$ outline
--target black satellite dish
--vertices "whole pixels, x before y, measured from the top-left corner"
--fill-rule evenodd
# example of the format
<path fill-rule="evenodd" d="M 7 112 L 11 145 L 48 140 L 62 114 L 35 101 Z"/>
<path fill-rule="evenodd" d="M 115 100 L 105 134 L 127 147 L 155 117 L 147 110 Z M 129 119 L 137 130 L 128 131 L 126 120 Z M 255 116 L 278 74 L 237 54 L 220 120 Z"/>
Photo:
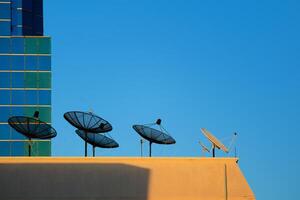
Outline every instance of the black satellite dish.
<path fill-rule="evenodd" d="M 18 132 L 22 134 L 28 138 L 30 142 L 29 141 L 28 150 L 29 156 L 31 156 L 31 139 L 49 139 L 54 138 L 57 134 L 56 130 L 50 125 L 44 122 L 39 120 L 39 113 L 37 110 L 34 114 L 34 118 L 30 117 L 22 116 L 14 116 L 9 118 L 8 121 L 9 125 Z"/>
<path fill-rule="evenodd" d="M 140 136 L 149 141 L 149 155 L 151 158 L 152 154 L 152 143 L 161 144 L 167 144 L 165 145 L 171 144 L 175 144 L 176 142 L 174 138 L 172 138 L 162 126 L 161 123 L 161 119 L 158 119 L 155 123 L 144 125 L 133 125 L 133 128 Z M 155 129 L 150 126 L 154 126 L 156 125 L 158 126 L 160 130 Z"/>
<path fill-rule="evenodd" d="M 95 147 L 106 148 L 115 148 L 119 147 L 119 144 L 113 139 L 109 137 L 102 134 L 89 133 L 88 132 L 86 136 L 86 132 L 81 130 L 76 130 L 77 135 L 79 136 L 85 141 L 93 146 L 93 157 L 95 157 Z"/>
<path fill-rule="evenodd" d="M 64 117 L 68 122 L 79 130 L 83 131 L 85 134 L 85 138 L 88 138 L 88 133 L 93 133 L 95 134 L 100 133 L 104 133 L 108 132 L 112 130 L 112 128 L 111 124 L 107 121 L 96 115 L 90 112 L 72 111 L 64 113 Z M 87 156 L 87 140 L 85 140 L 85 156 Z"/>

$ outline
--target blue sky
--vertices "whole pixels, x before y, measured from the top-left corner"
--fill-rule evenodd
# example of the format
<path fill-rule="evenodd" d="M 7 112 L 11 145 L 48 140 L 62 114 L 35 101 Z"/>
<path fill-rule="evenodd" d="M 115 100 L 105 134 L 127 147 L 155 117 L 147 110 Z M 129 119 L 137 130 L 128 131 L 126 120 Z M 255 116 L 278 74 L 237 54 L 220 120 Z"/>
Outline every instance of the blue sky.
<path fill-rule="evenodd" d="M 44 4 L 45 20 L 45 34 L 52 36 L 53 64 L 53 123 L 59 134 L 53 141 L 53 156 L 83 156 L 83 142 L 75 135 L 74 130 L 63 118 L 64 112 L 71 110 L 91 110 L 113 123 L 114 129 L 110 135 L 120 143 L 120 148 L 111 150 L 97 149 L 97 155 L 110 156 L 139 156 L 139 138 L 131 127 L 134 123 L 142 124 L 151 122 L 161 118 L 165 127 L 177 141 L 176 146 L 153 146 L 153 155 L 158 156 L 201 156 L 201 150 L 198 144 L 199 139 L 209 146 L 208 141 L 200 134 L 200 128 L 204 126 L 222 140 L 225 144 L 229 144 L 231 134 L 236 131 L 239 135 L 237 147 L 241 168 L 258 199 L 295 199 L 299 194 L 298 186 L 300 162 L 298 153 L 300 124 L 300 89 L 300 38 L 300 17 L 298 1 L 190 1 L 124 1 L 104 1 L 92 0 L 88 2 L 48 0 Z M 216 152 L 220 156 L 227 156 L 220 152 Z"/>

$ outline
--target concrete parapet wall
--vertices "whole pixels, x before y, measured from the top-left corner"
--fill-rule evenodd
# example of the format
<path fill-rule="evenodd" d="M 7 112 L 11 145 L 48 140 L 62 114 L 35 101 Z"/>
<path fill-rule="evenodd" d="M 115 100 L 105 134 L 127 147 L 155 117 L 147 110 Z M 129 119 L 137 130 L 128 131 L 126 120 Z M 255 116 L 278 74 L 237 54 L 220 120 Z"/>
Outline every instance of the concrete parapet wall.
<path fill-rule="evenodd" d="M 255 199 L 254 195 L 238 166 L 236 159 L 230 158 L 149 158 L 107 157 L 89 158 L 59 158 L 55 157 L 45 158 L 31 157 L 33 158 L 0 158 L 0 199 L 11 200 L 78 200 L 152 200 L 216 200 L 220 199 L 225 200 L 240 200 L 245 199 L 250 200 Z"/>

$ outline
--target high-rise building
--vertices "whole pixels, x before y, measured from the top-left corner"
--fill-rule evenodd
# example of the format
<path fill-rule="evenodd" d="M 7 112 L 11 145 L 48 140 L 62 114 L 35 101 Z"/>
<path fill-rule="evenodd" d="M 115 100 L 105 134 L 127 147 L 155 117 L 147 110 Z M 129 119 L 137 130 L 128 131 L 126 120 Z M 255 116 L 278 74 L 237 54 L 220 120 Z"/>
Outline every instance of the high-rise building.
<path fill-rule="evenodd" d="M 35 111 L 40 111 L 40 120 L 51 123 L 51 38 L 43 35 L 43 0 L 0 0 L 0 156 L 24 156 L 28 155 L 28 142 L 27 138 L 10 128 L 7 121 L 10 116 L 33 116 Z M 33 140 L 32 145 L 32 155 L 41 156 L 47 156 L 51 155 L 51 140 Z"/>

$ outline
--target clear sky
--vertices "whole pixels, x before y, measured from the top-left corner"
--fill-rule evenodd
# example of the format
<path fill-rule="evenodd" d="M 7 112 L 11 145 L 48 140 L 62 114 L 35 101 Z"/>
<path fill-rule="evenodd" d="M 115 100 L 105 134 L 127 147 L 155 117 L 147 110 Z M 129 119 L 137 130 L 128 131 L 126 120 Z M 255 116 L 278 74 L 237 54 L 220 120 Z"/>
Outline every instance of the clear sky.
<path fill-rule="evenodd" d="M 201 156 L 201 150 L 198 144 L 199 139 L 209 146 L 208 141 L 200 134 L 200 128 L 204 126 L 228 145 L 233 132 L 239 132 L 237 148 L 240 159 L 240 166 L 258 199 L 270 200 L 295 199 L 299 196 L 300 162 L 298 150 L 300 139 L 300 36 L 300 1 L 261 0 L 257 1 L 175 1 L 144 1 L 138 0 L 118 1 L 114 0 L 104 1 L 95 0 L 80 1 L 45 0 L 44 8 L 45 16 L 45 34 L 52 36 L 53 54 L 53 123 L 59 134 L 53 141 L 53 156 L 80 156 L 84 154 L 83 143 L 75 134 L 74 129 L 63 118 L 64 112 L 71 110 L 91 110 L 111 122 L 114 128 L 110 135 L 120 143 L 120 148 L 111 150 L 97 149 L 97 155 L 112 156 L 139 156 L 139 137 L 130 126 L 136 123 L 141 124 L 150 123 L 161 117 L 165 127 L 177 141 L 176 145 L 170 146 L 153 145 L 153 156 Z M 218 156 L 227 156 L 218 151 Z"/>

